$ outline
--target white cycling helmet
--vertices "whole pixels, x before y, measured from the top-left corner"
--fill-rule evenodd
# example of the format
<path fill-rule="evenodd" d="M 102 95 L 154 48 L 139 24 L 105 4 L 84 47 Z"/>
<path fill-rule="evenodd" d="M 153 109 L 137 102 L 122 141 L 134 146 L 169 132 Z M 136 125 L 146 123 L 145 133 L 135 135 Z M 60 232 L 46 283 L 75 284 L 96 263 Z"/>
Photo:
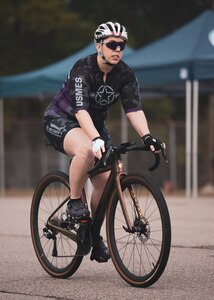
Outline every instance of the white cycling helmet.
<path fill-rule="evenodd" d="M 103 23 L 100 25 L 99 25 L 94 34 L 94 38 L 95 42 L 99 43 L 102 40 L 108 37 L 112 37 L 110 36 L 116 37 L 120 37 L 125 41 L 129 40 L 128 39 L 128 35 L 125 27 L 122 25 L 116 22 L 106 22 L 108 23 Z"/>

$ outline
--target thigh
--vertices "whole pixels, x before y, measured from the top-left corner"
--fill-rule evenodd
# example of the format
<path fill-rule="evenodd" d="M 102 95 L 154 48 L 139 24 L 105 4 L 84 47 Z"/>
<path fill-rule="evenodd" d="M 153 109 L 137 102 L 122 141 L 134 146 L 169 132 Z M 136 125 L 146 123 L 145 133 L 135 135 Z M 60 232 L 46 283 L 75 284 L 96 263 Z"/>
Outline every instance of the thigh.
<path fill-rule="evenodd" d="M 64 139 L 63 146 L 64 152 L 71 156 L 73 156 L 77 154 L 77 153 L 84 149 L 92 152 L 91 141 L 81 128 L 73 128 L 66 134 Z"/>
<path fill-rule="evenodd" d="M 44 119 L 44 137 L 46 144 L 53 146 L 56 150 L 65 153 L 63 145 L 65 137 L 69 131 L 75 128 L 79 128 L 80 127 L 77 121 L 63 118 L 52 118 L 48 117 Z"/>
<path fill-rule="evenodd" d="M 92 151 L 92 142 L 82 129 L 79 126 L 78 128 L 74 128 L 72 129 L 65 135 L 63 145 L 64 152 L 72 156 L 79 152 L 80 150 L 84 149 L 88 151 L 88 152 Z M 105 142 L 106 148 L 108 148 L 109 147 L 111 143 L 111 139 L 108 131 L 106 127 L 102 127 L 104 128 L 98 129 L 98 131 L 101 137 Z M 105 174 L 103 177 L 105 178 Z"/>

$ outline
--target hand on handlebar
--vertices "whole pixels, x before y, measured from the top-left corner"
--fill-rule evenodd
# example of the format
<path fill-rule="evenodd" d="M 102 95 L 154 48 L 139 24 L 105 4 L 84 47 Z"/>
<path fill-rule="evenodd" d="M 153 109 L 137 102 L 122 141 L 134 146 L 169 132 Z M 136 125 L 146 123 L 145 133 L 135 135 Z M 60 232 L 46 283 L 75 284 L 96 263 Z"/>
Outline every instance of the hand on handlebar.
<path fill-rule="evenodd" d="M 165 143 L 158 139 L 153 138 L 150 134 L 147 134 L 143 136 L 142 139 L 147 149 L 152 151 L 153 153 L 157 153 L 161 152 L 164 158 L 166 163 L 168 163 L 167 157 L 166 154 L 166 147 Z"/>
<path fill-rule="evenodd" d="M 153 151 L 151 152 L 156 152 L 156 153 L 166 149 L 166 145 L 161 140 L 153 138 L 150 134 L 147 134 L 143 136 L 142 139 L 147 149 Z"/>
<path fill-rule="evenodd" d="M 105 142 L 99 137 L 97 137 L 93 139 L 92 142 L 92 150 L 96 158 L 97 157 L 99 159 L 101 159 L 102 155 L 103 152 L 104 154 L 105 150 Z"/>

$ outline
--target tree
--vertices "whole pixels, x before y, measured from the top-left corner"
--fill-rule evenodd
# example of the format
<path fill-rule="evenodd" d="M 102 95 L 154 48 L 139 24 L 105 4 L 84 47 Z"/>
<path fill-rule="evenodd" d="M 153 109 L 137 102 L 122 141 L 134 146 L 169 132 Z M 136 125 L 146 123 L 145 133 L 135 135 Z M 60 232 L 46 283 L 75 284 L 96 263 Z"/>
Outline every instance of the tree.
<path fill-rule="evenodd" d="M 69 10 L 67 2 L 59 0 L 21 0 L 1 0 L 0 21 L 0 34 L 1 44 L 0 49 L 2 58 L 0 64 L 0 75 L 12 74 L 22 72 L 43 66 L 63 58 L 84 46 L 91 38 L 91 33 L 94 28 L 93 24 L 87 21 L 81 20 L 78 13 L 74 13 Z"/>
<path fill-rule="evenodd" d="M 78 0 L 1 0 L 0 19 L 0 37 L 1 41 L 0 46 L 1 57 L 0 64 L 0 75 L 8 75 L 23 72 L 47 65 L 57 61 L 69 55 L 85 46 L 92 40 L 93 32 L 100 23 L 110 20 L 117 20 L 126 26 L 129 34 L 129 46 L 136 48 L 141 47 L 171 32 L 198 15 L 205 9 L 212 9 L 214 6 L 214 0 L 165 0 L 161 1 L 157 0 L 119 0 L 115 1 L 91 0 L 92 1 Z"/>
<path fill-rule="evenodd" d="M 214 5 L 214 0 L 204 0 L 162 0 L 164 1 L 156 0 L 116 0 L 118 1 L 110 0 L 106 1 L 100 0 L 87 1 L 81 0 L 74 0 L 69 4 L 73 10 L 79 13 L 84 20 L 88 20 L 96 23 L 97 24 L 110 20 L 117 20 L 127 26 L 130 39 L 130 44 L 134 47 L 140 47 L 149 43 L 171 32 L 198 15 L 205 9 L 212 9 Z"/>

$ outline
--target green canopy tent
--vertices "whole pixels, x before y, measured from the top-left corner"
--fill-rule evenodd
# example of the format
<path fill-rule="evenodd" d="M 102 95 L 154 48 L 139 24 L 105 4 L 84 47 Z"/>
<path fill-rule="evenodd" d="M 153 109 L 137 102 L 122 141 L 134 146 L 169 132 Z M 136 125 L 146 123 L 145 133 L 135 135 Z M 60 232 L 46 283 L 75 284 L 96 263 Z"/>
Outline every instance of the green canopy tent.
<path fill-rule="evenodd" d="M 127 59 L 127 63 L 133 68 L 144 91 L 147 92 L 167 92 L 174 93 L 182 90 L 186 92 L 186 192 L 189 197 L 191 193 L 197 197 L 198 189 L 198 164 L 197 160 L 198 152 L 198 104 L 199 86 L 198 82 L 200 81 L 200 92 L 208 88 L 203 84 L 214 79 L 214 12 L 209 10 L 204 12 L 199 16 L 179 29 L 165 37 L 154 42 L 147 46 L 137 50 L 134 54 Z M 191 102 L 193 102 L 193 123 L 191 127 L 192 114 L 191 109 Z M 212 93 L 214 89 L 212 84 L 209 88 Z M 193 181 L 192 192 L 191 191 L 191 178 Z M 193 162 L 191 167 L 191 156 L 193 156 Z M 191 141 L 192 135 L 194 140 Z"/>
<path fill-rule="evenodd" d="M 127 63 L 134 69 L 139 80 L 146 88 L 165 85 L 175 83 L 180 83 L 187 79 L 209 80 L 214 78 L 214 12 L 208 10 L 201 14 L 201 15 L 179 29 L 163 38 L 156 41 L 147 46 L 137 50 L 134 54 L 127 59 Z"/>
<path fill-rule="evenodd" d="M 66 77 L 69 71 L 73 65 L 77 60 L 90 54 L 96 51 L 94 43 L 92 42 L 86 47 L 82 49 L 78 52 L 58 62 L 43 68 L 29 72 L 21 74 L 10 76 L 5 76 L 0 78 L 0 193 L 4 194 L 5 186 L 5 178 L 4 155 L 4 146 L 3 109 L 3 98 L 12 97 L 35 96 L 43 94 L 53 94 L 58 91 Z M 134 53 L 133 49 L 127 46 L 124 52 L 124 61 L 130 55 Z"/>
<path fill-rule="evenodd" d="M 44 93 L 52 94 L 56 92 L 60 87 L 62 83 L 65 79 L 69 71 L 75 62 L 81 58 L 95 52 L 95 47 L 94 43 L 90 43 L 87 47 L 72 55 L 58 62 L 46 67 L 37 70 L 16 75 L 12 76 L 6 76 L 0 78 L 0 96 L 4 98 L 14 96 L 25 96 L 36 95 Z M 124 59 L 130 55 L 133 54 L 134 50 L 127 46 L 124 52 Z"/>

